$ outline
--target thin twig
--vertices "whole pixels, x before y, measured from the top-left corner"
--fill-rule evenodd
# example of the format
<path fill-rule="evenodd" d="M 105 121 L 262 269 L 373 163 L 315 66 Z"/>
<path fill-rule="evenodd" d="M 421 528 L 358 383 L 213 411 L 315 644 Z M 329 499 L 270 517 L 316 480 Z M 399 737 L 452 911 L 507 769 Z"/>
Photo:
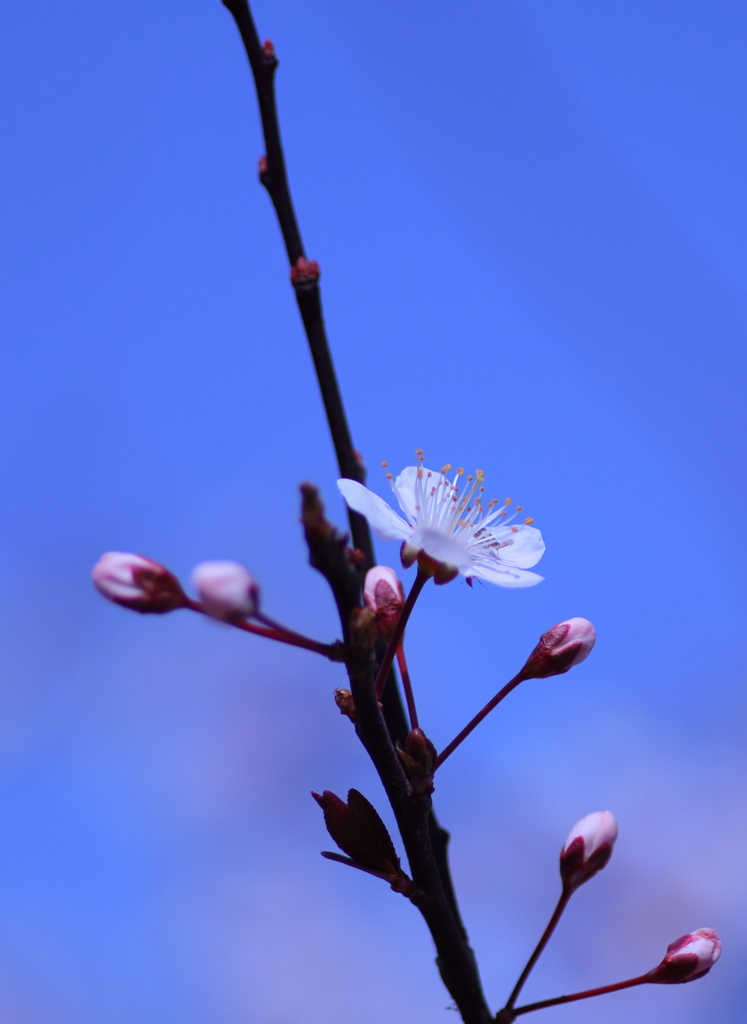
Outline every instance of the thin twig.
<path fill-rule="evenodd" d="M 247 0 L 223 0 L 223 4 L 233 16 L 241 36 L 254 79 L 266 150 L 266 168 L 259 176 L 274 206 L 291 268 L 305 258 L 304 247 L 288 183 L 275 99 L 274 78 L 277 61 L 272 50 L 268 51 L 261 44 Z M 327 337 L 322 310 L 319 280 L 311 280 L 296 288 L 296 298 L 307 337 L 341 475 L 362 483 L 366 477 L 362 462 L 354 449 Z M 369 566 L 374 565 L 372 541 L 366 520 L 356 512 L 348 511 L 353 545 L 362 551 Z"/>

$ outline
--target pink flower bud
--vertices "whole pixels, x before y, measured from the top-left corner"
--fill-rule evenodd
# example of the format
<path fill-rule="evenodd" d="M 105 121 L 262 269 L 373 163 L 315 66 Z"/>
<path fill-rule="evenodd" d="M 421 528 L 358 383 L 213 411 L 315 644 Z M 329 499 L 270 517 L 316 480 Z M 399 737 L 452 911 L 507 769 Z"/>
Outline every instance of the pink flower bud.
<path fill-rule="evenodd" d="M 215 618 L 224 620 L 238 617 L 245 618 L 254 616 L 258 612 L 260 591 L 258 583 L 247 569 L 238 563 L 231 561 L 202 562 L 193 570 L 192 581 L 208 614 Z"/>
<path fill-rule="evenodd" d="M 594 646 L 596 638 L 594 626 L 585 618 L 575 617 L 554 626 L 543 634 L 523 669 L 524 678 L 544 678 L 567 672 L 571 668 L 586 659 Z"/>
<path fill-rule="evenodd" d="M 365 605 L 375 613 L 378 631 L 383 638 L 388 640 L 393 632 L 405 601 L 402 584 L 393 570 L 385 566 L 376 566 L 366 573 L 363 596 Z"/>
<path fill-rule="evenodd" d="M 153 613 L 162 614 L 183 606 L 185 602 L 185 596 L 178 580 L 165 566 L 146 557 L 131 553 L 109 552 L 103 555 L 92 570 L 93 583 L 103 596 L 114 603 L 142 613 Z"/>
<path fill-rule="evenodd" d="M 649 973 L 648 981 L 665 984 L 689 982 L 707 974 L 720 957 L 722 948 L 720 938 L 715 930 L 704 928 L 684 935 L 669 945 L 666 954 L 660 964 Z"/>
<path fill-rule="evenodd" d="M 615 816 L 608 811 L 590 813 L 580 820 L 572 829 L 560 854 L 560 870 L 563 883 L 565 889 L 574 889 L 588 880 L 606 865 L 611 856 L 613 847 L 618 835 L 618 826 Z"/>

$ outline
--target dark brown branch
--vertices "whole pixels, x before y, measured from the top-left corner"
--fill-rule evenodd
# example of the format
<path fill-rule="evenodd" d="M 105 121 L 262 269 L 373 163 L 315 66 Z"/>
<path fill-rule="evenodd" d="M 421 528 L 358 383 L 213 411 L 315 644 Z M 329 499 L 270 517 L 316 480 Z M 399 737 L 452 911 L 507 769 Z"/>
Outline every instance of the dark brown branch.
<path fill-rule="evenodd" d="M 431 800 L 413 797 L 411 786 L 380 709 L 375 690 L 377 663 L 375 653 L 377 630 L 373 612 L 360 607 L 356 569 L 348 559 L 346 568 L 342 538 L 327 520 L 317 492 L 311 485 L 303 485 L 303 521 L 312 564 L 325 576 L 334 591 L 341 617 L 347 614 L 348 626 L 344 628 L 349 653 L 347 667 L 355 708 L 356 730 L 375 766 L 393 809 L 404 845 L 416 891 L 410 898 L 422 913 L 435 943 L 440 974 L 467 1024 L 488 1024 L 493 1018 L 485 1001 L 477 968 L 460 919 L 453 906 L 448 871 L 443 872 L 443 862 L 436 856 L 431 836 Z M 444 857 L 447 835 L 444 839 L 438 855 Z"/>
<path fill-rule="evenodd" d="M 291 268 L 295 268 L 300 260 L 305 260 L 305 252 L 289 188 L 277 114 L 274 86 L 274 76 L 277 63 L 273 50 L 261 45 L 247 0 L 223 0 L 223 4 L 233 16 L 241 36 L 254 79 L 266 149 L 265 164 L 260 173 L 260 179 L 267 189 L 275 209 Z M 321 393 L 341 476 L 364 482 L 365 472 L 359 456 L 354 449 L 326 333 L 323 317 L 318 277 L 312 274 L 294 288 Z M 368 566 L 374 565 L 372 541 L 366 520 L 355 512 L 349 512 L 352 543 L 363 552 Z"/>
<path fill-rule="evenodd" d="M 370 664 L 353 689 L 371 694 L 375 706 L 365 714 L 366 722 L 358 722 L 358 732 L 376 766 L 397 817 L 413 872 L 418 872 L 414 881 L 424 889 L 418 904 L 436 943 L 440 974 L 468 1024 L 487 1024 L 492 1018 L 481 990 L 479 976 L 458 910 L 447 860 L 448 833 L 438 825 L 429 802 L 414 801 L 409 795 L 409 784 L 392 741 L 404 742 L 408 731 L 400 693 L 392 676 L 384 690 L 382 718 L 373 689 L 376 660 L 372 648 L 368 655 Z M 287 179 L 274 94 L 274 75 L 277 64 L 273 48 L 261 45 L 247 0 L 221 0 L 234 19 L 241 36 L 254 79 L 266 149 L 265 160 L 261 162 L 260 179 L 273 202 L 289 260 L 297 300 L 321 392 L 341 476 L 364 482 L 365 474 L 359 455 L 354 450 L 324 326 L 318 275 L 309 271 Z M 349 565 L 347 575 L 340 564 L 344 545 L 332 542 L 324 556 L 323 528 L 314 541 L 307 528 L 312 564 L 328 578 L 337 603 L 345 638 L 347 642 L 352 610 L 360 604 L 360 572 Z M 349 510 L 352 543 L 362 554 L 365 567 L 376 565 L 370 531 L 364 518 Z M 311 494 L 304 493 L 305 515 L 314 515 Z M 362 679 L 370 674 L 370 687 Z"/>

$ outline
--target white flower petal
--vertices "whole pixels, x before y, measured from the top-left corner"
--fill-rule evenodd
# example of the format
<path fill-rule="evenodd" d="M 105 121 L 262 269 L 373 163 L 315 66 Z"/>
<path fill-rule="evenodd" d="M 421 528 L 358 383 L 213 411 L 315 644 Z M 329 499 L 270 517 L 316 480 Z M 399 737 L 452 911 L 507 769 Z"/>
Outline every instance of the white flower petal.
<path fill-rule="evenodd" d="M 472 565 L 472 560 L 465 546 L 457 540 L 447 536 L 435 528 L 423 527 L 415 527 L 412 531 L 409 543 L 417 549 L 423 551 L 432 558 L 439 562 L 457 567 L 460 571 Z"/>
<path fill-rule="evenodd" d="M 337 481 L 339 489 L 348 505 L 352 510 L 364 515 L 376 533 L 383 539 L 392 539 L 405 540 L 409 538 L 411 531 L 410 527 L 401 518 L 382 498 L 356 481 L 348 479 L 341 479 Z"/>
<path fill-rule="evenodd" d="M 546 549 L 542 536 L 541 531 L 534 527 L 526 525 L 519 525 L 515 527 L 501 527 L 488 530 L 496 540 L 502 544 L 508 541 L 510 545 L 500 548 L 500 561 L 506 565 L 521 568 L 529 568 L 537 564 Z"/>
<path fill-rule="evenodd" d="M 467 576 L 474 576 L 500 586 L 516 588 L 533 586 L 545 579 L 538 574 L 521 569 L 508 566 L 504 567 L 498 563 L 488 564 L 477 562 L 467 570 L 463 570 L 463 574 Z"/>
<path fill-rule="evenodd" d="M 416 482 L 418 478 L 418 467 L 412 466 L 404 468 L 391 485 L 394 493 L 402 510 L 408 518 L 413 525 L 417 520 L 417 512 L 418 500 L 416 494 Z"/>

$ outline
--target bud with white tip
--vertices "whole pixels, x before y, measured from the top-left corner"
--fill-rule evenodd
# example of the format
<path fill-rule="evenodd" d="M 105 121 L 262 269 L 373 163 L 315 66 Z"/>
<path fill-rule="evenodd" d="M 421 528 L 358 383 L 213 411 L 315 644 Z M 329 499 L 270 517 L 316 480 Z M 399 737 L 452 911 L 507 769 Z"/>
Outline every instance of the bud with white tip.
<path fill-rule="evenodd" d="M 669 945 L 666 954 L 660 964 L 649 973 L 647 980 L 656 983 L 669 984 L 690 982 L 707 974 L 720 957 L 722 946 L 717 932 L 713 929 L 703 928 L 682 936 Z"/>
<path fill-rule="evenodd" d="M 395 572 L 391 568 L 379 565 L 368 571 L 365 580 L 363 596 L 365 605 L 374 612 L 379 633 L 386 641 L 391 637 L 405 602 L 402 584 Z"/>
<path fill-rule="evenodd" d="M 589 814 L 576 823 L 570 832 L 560 855 L 560 871 L 565 890 L 574 890 L 589 879 L 606 865 L 611 856 L 613 847 L 618 835 L 618 825 L 615 817 L 609 810 Z"/>
<path fill-rule="evenodd" d="M 93 583 L 101 594 L 111 602 L 141 613 L 151 613 L 162 614 L 184 606 L 186 599 L 179 581 L 165 566 L 141 555 L 121 552 L 106 552 L 92 569 Z"/>
<path fill-rule="evenodd" d="M 236 618 L 249 618 L 256 615 L 259 609 L 260 590 L 257 581 L 247 569 L 238 563 L 231 561 L 215 561 L 201 563 L 193 570 L 192 579 L 194 585 L 207 613 L 214 618 L 225 620 Z"/>
<path fill-rule="evenodd" d="M 522 672 L 524 678 L 544 678 L 564 673 L 587 658 L 596 641 L 596 632 L 591 622 L 585 618 L 575 617 L 557 624 L 543 634 L 534 650 L 527 661 Z"/>

